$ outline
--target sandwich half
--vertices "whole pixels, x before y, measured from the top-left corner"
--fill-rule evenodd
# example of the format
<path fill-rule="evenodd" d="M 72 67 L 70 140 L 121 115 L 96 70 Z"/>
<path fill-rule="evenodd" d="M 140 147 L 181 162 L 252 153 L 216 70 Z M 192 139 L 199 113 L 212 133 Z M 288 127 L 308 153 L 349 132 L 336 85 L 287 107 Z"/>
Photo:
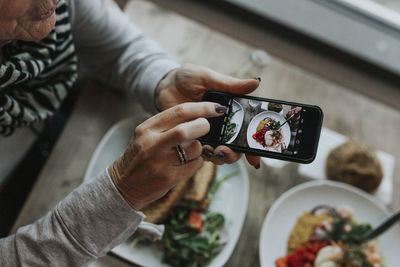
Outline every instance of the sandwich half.
<path fill-rule="evenodd" d="M 216 166 L 210 162 L 204 162 L 203 166 L 196 172 L 194 176 L 189 179 L 184 180 L 179 183 L 162 198 L 146 206 L 142 211 L 146 216 L 145 222 L 158 224 L 162 222 L 167 216 L 171 209 L 175 206 L 189 206 L 197 210 L 202 211 L 206 210 L 210 202 L 207 196 L 209 188 L 213 180 L 216 173 Z"/>
<path fill-rule="evenodd" d="M 181 201 L 179 204 L 186 206 L 190 205 L 191 207 L 196 209 L 202 211 L 206 210 L 208 206 L 210 201 L 207 196 L 209 188 L 213 181 L 216 173 L 216 166 L 211 162 L 205 162 L 202 167 L 196 173 L 192 178 L 189 184 L 187 189 L 186 189 Z"/>

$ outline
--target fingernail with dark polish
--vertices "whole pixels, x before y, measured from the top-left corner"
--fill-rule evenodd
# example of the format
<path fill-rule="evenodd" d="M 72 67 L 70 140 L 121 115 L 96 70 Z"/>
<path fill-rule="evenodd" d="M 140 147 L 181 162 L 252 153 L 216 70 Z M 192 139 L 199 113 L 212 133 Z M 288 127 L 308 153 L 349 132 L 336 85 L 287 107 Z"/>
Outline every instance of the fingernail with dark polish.
<path fill-rule="evenodd" d="M 253 167 L 255 167 L 255 169 L 259 169 L 260 167 L 260 163 L 259 163 Z"/>
<path fill-rule="evenodd" d="M 226 156 L 224 152 L 220 151 L 215 155 L 219 158 L 224 159 Z"/>
<path fill-rule="evenodd" d="M 210 158 L 211 157 L 213 156 L 213 151 L 210 150 L 206 148 L 203 148 L 202 151 L 202 155 L 203 155 Z"/>
<path fill-rule="evenodd" d="M 216 112 L 219 113 L 224 113 L 226 112 L 228 108 L 225 106 L 221 105 L 217 105 L 215 108 Z"/>
<path fill-rule="evenodd" d="M 253 77 L 254 80 L 259 80 L 257 81 L 261 82 L 261 77 Z"/>

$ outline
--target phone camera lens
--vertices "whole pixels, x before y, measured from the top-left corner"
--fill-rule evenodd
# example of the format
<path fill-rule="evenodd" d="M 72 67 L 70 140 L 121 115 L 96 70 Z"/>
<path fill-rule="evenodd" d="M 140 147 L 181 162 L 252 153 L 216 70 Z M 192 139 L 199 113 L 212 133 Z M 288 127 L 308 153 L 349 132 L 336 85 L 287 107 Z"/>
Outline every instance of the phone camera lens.
<path fill-rule="evenodd" d="M 298 131 L 298 134 L 302 134 L 302 130 L 300 128 Z"/>

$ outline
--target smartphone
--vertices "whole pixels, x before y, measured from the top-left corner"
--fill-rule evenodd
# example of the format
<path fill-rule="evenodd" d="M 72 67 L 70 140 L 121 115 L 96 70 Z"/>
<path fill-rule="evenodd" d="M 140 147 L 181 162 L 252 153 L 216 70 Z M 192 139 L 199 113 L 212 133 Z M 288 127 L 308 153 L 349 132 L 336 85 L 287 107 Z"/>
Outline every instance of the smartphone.
<path fill-rule="evenodd" d="M 242 95 L 237 95 L 213 91 L 207 91 L 203 97 L 203 101 L 215 102 L 228 107 L 227 111 L 222 117 L 209 118 L 210 128 L 210 132 L 199 139 L 202 144 L 207 144 L 215 147 L 221 145 L 225 145 L 238 152 L 272 158 L 303 163 L 311 163 L 315 158 L 317 150 L 323 118 L 323 111 L 317 106 L 262 98 Z"/>

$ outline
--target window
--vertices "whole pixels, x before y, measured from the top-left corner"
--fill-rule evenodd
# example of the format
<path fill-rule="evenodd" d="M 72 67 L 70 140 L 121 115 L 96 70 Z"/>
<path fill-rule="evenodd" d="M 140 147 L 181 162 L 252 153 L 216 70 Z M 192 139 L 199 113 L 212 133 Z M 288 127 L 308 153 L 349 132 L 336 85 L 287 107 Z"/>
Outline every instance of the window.
<path fill-rule="evenodd" d="M 278 22 L 293 29 L 320 40 L 395 73 L 400 75 L 400 10 L 400 1 L 394 0 L 225 0 L 227 1 Z"/>

